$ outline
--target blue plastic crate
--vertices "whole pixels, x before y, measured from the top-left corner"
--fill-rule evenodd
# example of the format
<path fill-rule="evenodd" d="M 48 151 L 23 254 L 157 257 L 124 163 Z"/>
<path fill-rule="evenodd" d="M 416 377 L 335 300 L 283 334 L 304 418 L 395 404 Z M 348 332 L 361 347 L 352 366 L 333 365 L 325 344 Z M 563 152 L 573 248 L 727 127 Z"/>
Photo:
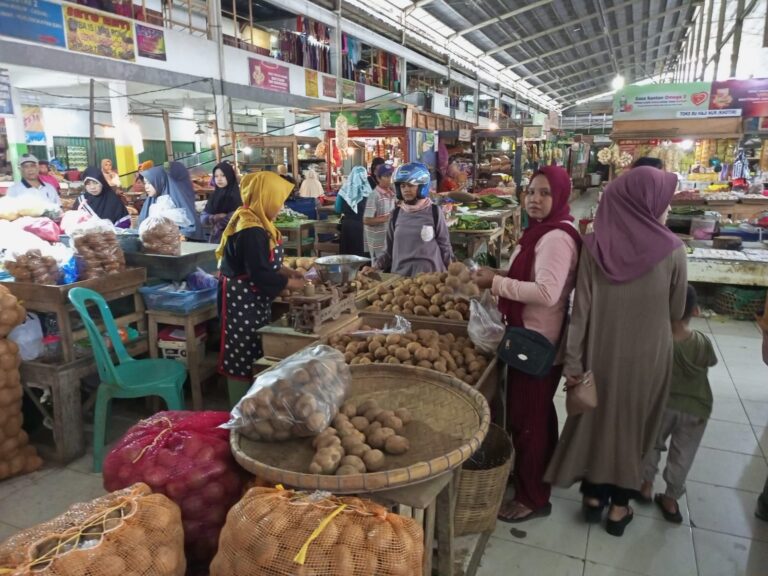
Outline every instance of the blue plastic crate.
<path fill-rule="evenodd" d="M 197 291 L 174 291 L 172 283 L 162 283 L 157 285 L 141 287 L 138 291 L 142 294 L 147 309 L 165 311 L 177 313 L 188 313 L 199 308 L 216 303 L 218 287 Z"/>

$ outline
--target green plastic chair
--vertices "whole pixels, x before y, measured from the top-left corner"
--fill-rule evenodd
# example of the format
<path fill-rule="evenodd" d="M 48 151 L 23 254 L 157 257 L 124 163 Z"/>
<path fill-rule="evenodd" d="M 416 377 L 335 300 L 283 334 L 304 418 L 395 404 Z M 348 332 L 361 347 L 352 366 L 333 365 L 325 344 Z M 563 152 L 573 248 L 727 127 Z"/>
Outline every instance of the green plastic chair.
<path fill-rule="evenodd" d="M 94 290 L 78 287 L 69 291 L 68 295 L 69 299 L 81 317 L 87 331 L 94 353 L 100 379 L 97 395 L 94 418 L 93 457 L 93 470 L 97 473 L 101 472 L 104 454 L 106 425 L 110 410 L 110 406 L 112 398 L 136 398 L 152 396 L 160 396 L 166 403 L 169 410 L 184 410 L 183 386 L 187 376 L 186 367 L 178 361 L 166 359 L 146 359 L 136 360 L 128 354 L 121 340 L 112 314 L 104 298 Z M 117 365 L 112 361 L 112 357 L 96 324 L 87 308 L 89 302 L 95 304 L 99 311 L 118 361 Z"/>

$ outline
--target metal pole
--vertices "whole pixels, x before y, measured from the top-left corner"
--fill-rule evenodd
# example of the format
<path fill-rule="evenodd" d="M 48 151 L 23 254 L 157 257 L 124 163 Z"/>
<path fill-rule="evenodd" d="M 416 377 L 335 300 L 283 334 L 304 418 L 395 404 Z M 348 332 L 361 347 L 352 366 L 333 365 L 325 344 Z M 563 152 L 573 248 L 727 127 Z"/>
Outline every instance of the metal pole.
<path fill-rule="evenodd" d="M 715 0 L 708 0 L 707 13 L 707 19 L 706 30 L 704 40 L 704 53 L 702 61 L 702 67 L 699 79 L 702 81 L 704 80 L 709 54 L 709 47 L 711 32 Z"/>
<path fill-rule="evenodd" d="M 690 81 L 691 77 L 692 67 L 693 51 L 695 42 L 694 38 L 695 34 L 695 23 L 692 21 L 690 25 L 690 30 L 688 38 L 688 45 L 686 66 L 685 77 L 686 82 Z"/>
<path fill-rule="evenodd" d="M 719 66 L 720 52 L 724 30 L 726 13 L 726 0 L 721 0 L 718 23 L 717 34 L 717 38 L 715 46 L 713 77 L 713 81 L 717 79 L 718 68 Z"/>
<path fill-rule="evenodd" d="M 700 60 L 701 48 L 701 38 L 703 34 L 704 16 L 704 6 L 702 5 L 698 12 L 698 29 L 696 37 L 696 41 L 694 59 L 694 71 L 692 80 L 696 80 L 698 77 L 698 68 Z"/>
<path fill-rule="evenodd" d="M 166 154 L 167 161 L 169 162 L 173 161 L 173 152 L 169 120 L 169 113 L 164 108 L 162 111 L 162 117 L 164 128 L 164 135 Z"/>
<path fill-rule="evenodd" d="M 339 104 L 343 104 L 343 86 L 342 63 L 343 62 L 342 53 L 342 0 L 337 0 L 336 21 L 336 31 L 335 35 L 336 41 L 336 67 L 337 89 L 337 96 Z"/>
<path fill-rule="evenodd" d="M 95 81 L 92 77 L 90 80 L 90 91 L 89 114 L 90 131 L 89 146 L 89 163 L 92 167 L 97 165 L 96 158 L 96 147 L 95 124 Z"/>
<path fill-rule="evenodd" d="M 219 131 L 217 104 L 215 90 L 214 79 L 210 77 L 211 90 L 213 101 L 213 106 L 214 116 L 213 125 L 215 140 L 215 147 L 216 159 L 217 163 L 221 163 L 221 141 Z"/>
<path fill-rule="evenodd" d="M 734 29 L 734 37 L 732 47 L 731 62 L 730 77 L 735 77 L 737 72 L 737 66 L 738 62 L 743 25 L 745 16 L 745 0 L 737 0 L 736 19 Z"/>

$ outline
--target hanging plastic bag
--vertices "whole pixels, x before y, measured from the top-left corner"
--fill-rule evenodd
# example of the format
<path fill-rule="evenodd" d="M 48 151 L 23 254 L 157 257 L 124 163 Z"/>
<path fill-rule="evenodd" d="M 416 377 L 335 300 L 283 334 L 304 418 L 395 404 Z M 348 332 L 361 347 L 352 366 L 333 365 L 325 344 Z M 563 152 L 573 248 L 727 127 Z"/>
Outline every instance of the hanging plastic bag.
<path fill-rule="evenodd" d="M 61 232 L 60 228 L 54 221 L 49 218 L 41 217 L 37 218 L 31 217 L 23 217 L 16 220 L 15 224 L 25 231 L 34 234 L 43 240 L 50 242 L 58 242 Z"/>
<path fill-rule="evenodd" d="M 495 300 L 487 289 L 479 299 L 470 300 L 470 316 L 468 326 L 468 335 L 475 346 L 483 352 L 495 354 L 505 332 L 505 326 Z"/>
<path fill-rule="evenodd" d="M 176 224 L 180 228 L 192 226 L 195 223 L 190 221 L 184 209 L 176 206 L 170 195 L 163 195 L 156 199 L 149 211 L 149 217 L 163 217 L 167 218 Z"/>
<path fill-rule="evenodd" d="M 9 333 L 8 338 L 16 343 L 19 349 L 20 356 L 23 361 L 30 361 L 39 358 L 43 352 L 43 333 L 41 323 L 38 316 L 32 312 L 28 312 L 24 323 L 18 326 Z"/>

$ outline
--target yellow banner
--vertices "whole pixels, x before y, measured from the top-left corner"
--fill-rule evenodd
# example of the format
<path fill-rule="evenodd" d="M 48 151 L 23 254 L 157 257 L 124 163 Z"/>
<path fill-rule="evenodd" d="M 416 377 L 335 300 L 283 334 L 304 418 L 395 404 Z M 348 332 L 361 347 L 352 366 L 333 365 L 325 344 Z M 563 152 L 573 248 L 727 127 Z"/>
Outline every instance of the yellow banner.
<path fill-rule="evenodd" d="M 67 45 L 70 50 L 93 55 L 112 58 L 127 61 L 135 61 L 135 55 L 133 27 L 130 21 L 86 8 L 67 4 L 64 10 Z"/>
<path fill-rule="evenodd" d="M 307 97 L 318 98 L 319 96 L 318 74 L 316 71 L 312 70 L 305 69 L 305 92 Z"/>

